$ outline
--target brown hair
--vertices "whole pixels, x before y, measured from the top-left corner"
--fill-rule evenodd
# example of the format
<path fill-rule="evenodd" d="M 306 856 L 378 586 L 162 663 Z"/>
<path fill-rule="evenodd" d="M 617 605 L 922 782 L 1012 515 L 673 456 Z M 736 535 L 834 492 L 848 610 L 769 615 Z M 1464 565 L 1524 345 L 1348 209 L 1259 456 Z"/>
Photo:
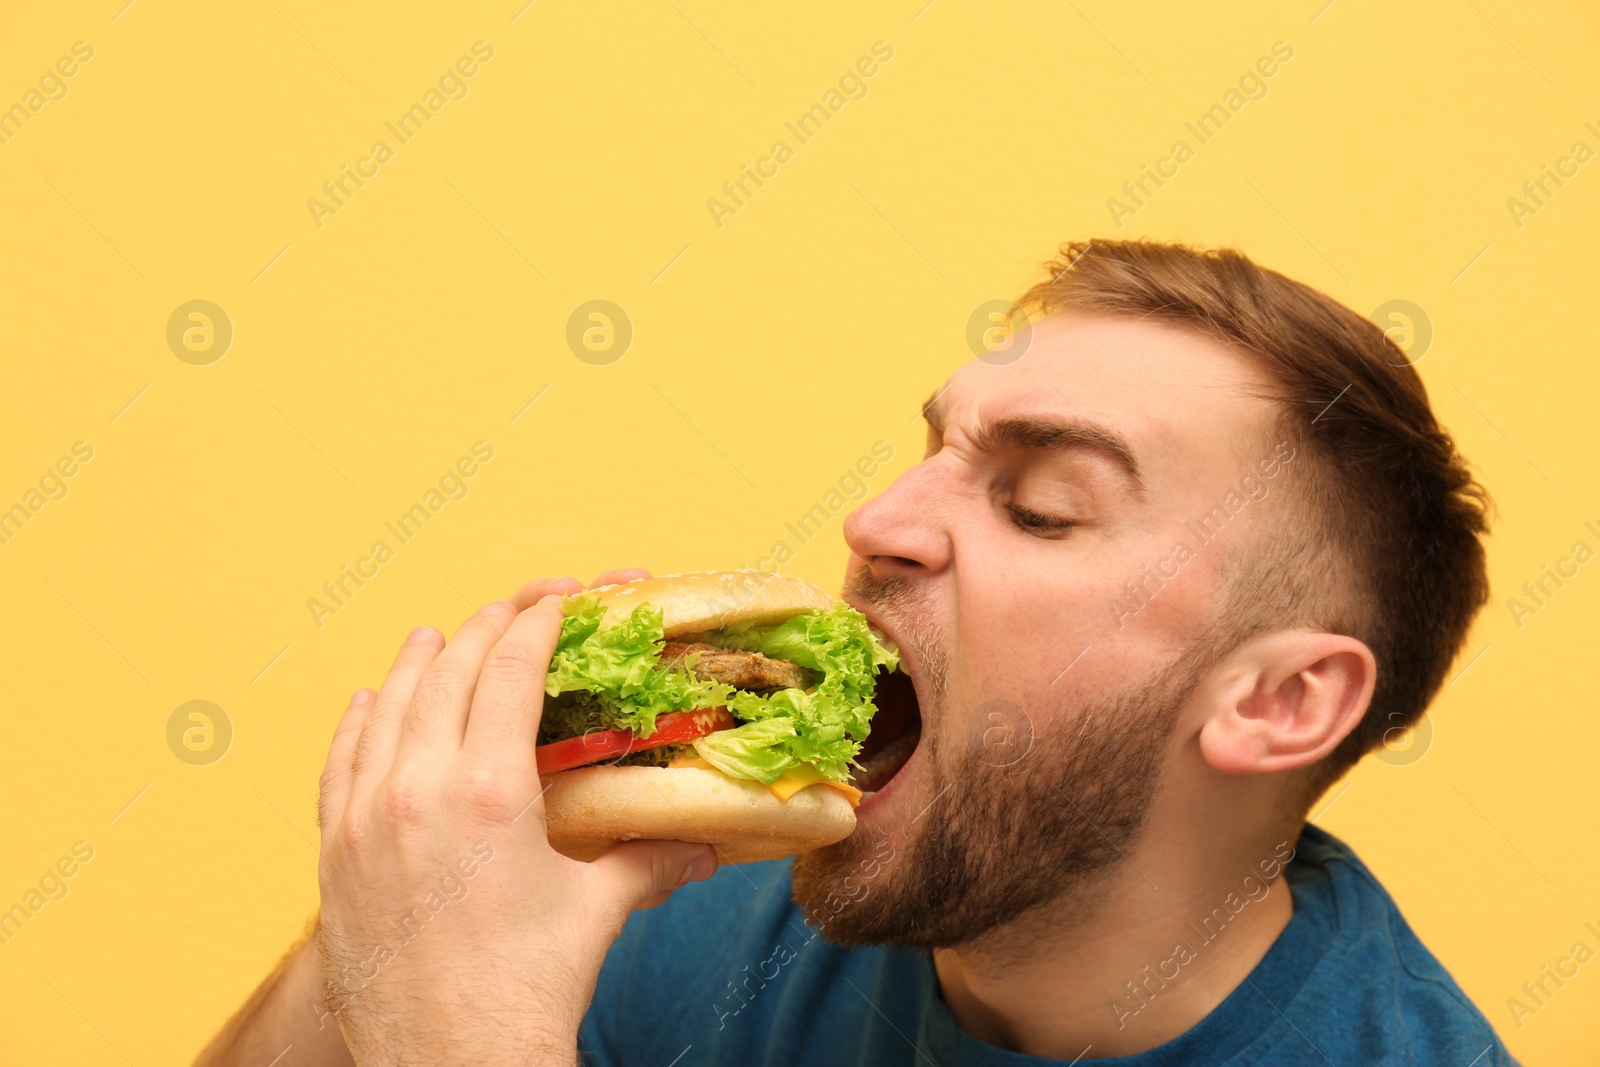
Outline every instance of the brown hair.
<path fill-rule="evenodd" d="M 1439 689 L 1489 591 L 1482 535 L 1488 531 L 1489 498 L 1433 415 L 1422 381 L 1402 350 L 1378 326 L 1318 291 L 1258 265 L 1234 249 L 1204 250 L 1173 243 L 1097 240 L 1065 244 L 1047 268 L 1051 275 L 1017 300 L 1018 309 L 1037 314 L 1075 310 L 1158 320 L 1248 351 L 1275 384 L 1279 413 L 1274 429 L 1305 455 L 1297 482 L 1311 522 L 1275 533 L 1269 551 L 1239 565 L 1224 605 L 1239 640 L 1276 625 L 1310 626 L 1355 637 L 1367 644 L 1379 665 L 1374 696 L 1363 719 L 1337 748 L 1306 774 L 1306 806 L 1393 730 L 1415 724 Z"/>

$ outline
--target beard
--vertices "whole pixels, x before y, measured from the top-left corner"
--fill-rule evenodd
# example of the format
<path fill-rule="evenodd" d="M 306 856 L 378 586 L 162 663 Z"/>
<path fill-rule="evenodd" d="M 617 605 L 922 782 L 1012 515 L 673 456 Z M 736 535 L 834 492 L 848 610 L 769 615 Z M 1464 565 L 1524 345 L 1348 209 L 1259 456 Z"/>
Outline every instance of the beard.
<path fill-rule="evenodd" d="M 864 567 L 846 585 L 894 623 L 901 642 L 914 648 L 928 678 L 919 774 L 932 790 L 924 811 L 903 824 L 899 849 L 857 835 L 798 857 L 793 870 L 793 897 L 825 939 L 843 945 L 890 944 L 929 949 L 971 944 L 1033 909 L 1068 897 L 1085 906 L 1110 885 L 1109 868 L 1129 860 L 1158 787 L 1167 747 L 1181 709 L 1221 650 L 1213 634 L 1142 679 L 1086 702 L 1040 706 L 1031 713 L 1006 701 L 992 701 L 975 709 L 951 709 L 948 700 L 949 643 L 931 625 L 932 614 L 902 579 L 876 580 Z M 951 751 L 942 743 L 936 726 L 954 714 L 973 724 Z M 1055 724 L 1047 731 L 1033 728 L 1040 719 Z"/>

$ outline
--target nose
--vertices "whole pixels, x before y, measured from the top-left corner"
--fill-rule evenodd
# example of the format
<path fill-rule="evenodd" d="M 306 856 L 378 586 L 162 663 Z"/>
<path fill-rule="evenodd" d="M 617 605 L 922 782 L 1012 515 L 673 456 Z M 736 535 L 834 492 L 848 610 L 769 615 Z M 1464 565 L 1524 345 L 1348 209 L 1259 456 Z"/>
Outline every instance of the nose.
<path fill-rule="evenodd" d="M 865 563 L 878 580 L 894 577 L 925 577 L 943 570 L 950 565 L 952 550 L 944 503 L 951 497 L 947 487 L 941 487 L 942 472 L 938 456 L 933 456 L 904 473 L 883 492 L 847 516 L 844 526 L 844 537 L 853 554 Z"/>

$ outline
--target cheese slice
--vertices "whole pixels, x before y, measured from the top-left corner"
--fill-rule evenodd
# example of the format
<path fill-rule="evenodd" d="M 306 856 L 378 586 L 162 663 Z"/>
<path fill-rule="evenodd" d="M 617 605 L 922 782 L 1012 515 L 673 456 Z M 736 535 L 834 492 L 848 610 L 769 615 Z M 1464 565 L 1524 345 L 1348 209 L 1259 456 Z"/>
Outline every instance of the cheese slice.
<path fill-rule="evenodd" d="M 826 778 L 811 765 L 800 765 L 786 771 L 774 782 L 767 787 L 782 800 L 786 801 L 797 792 L 813 785 L 822 785 L 836 790 L 844 794 L 853 807 L 859 806 L 862 796 L 861 791 L 849 785 Z"/>
<path fill-rule="evenodd" d="M 787 802 L 795 793 L 814 785 L 820 785 L 834 789 L 844 794 L 853 807 L 859 806 L 863 793 L 852 786 L 827 778 L 810 765 L 801 765 L 785 771 L 772 783 L 765 786 L 781 800 Z M 697 756 L 684 756 L 676 757 L 669 763 L 669 767 L 690 767 L 711 770 L 717 769 L 707 761 Z"/>

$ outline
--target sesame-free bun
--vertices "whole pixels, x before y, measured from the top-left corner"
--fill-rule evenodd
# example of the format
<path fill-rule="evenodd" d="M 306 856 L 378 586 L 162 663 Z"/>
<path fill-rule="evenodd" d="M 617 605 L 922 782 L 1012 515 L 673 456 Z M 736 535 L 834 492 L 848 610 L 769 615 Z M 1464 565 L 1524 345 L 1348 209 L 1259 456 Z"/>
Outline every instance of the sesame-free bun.
<path fill-rule="evenodd" d="M 715 846 L 720 864 L 739 864 L 794 855 L 841 840 L 855 829 L 854 807 L 840 791 L 821 785 L 808 786 L 784 801 L 757 782 L 734 779 L 715 770 L 690 767 L 583 767 L 545 777 L 544 803 L 549 840 L 556 850 L 574 859 L 590 861 L 618 842 L 639 839 L 705 842 Z"/>
<path fill-rule="evenodd" d="M 611 626 L 623 621 L 640 603 L 649 603 L 662 610 L 665 637 L 715 630 L 739 624 L 771 625 L 805 612 L 832 609 L 838 601 L 823 590 L 803 580 L 755 569 L 732 571 L 701 571 L 680 573 L 593 588 L 584 592 L 597 594 L 607 611 L 601 626 Z"/>

